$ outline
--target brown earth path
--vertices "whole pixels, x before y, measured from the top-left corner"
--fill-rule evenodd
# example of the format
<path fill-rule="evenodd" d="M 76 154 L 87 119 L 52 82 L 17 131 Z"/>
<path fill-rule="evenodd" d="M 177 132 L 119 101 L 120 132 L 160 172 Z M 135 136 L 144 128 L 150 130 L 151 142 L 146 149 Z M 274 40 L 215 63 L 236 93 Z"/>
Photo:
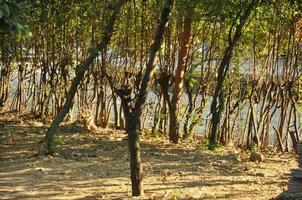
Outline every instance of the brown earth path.
<path fill-rule="evenodd" d="M 75 125 L 63 126 L 59 131 L 57 152 L 55 156 L 33 156 L 38 150 L 42 139 L 47 127 L 40 123 L 28 120 L 20 119 L 12 115 L 0 116 L 0 199 L 131 199 L 131 188 L 129 176 L 129 163 L 127 147 L 127 141 L 123 133 L 108 129 L 101 130 L 97 133 L 93 133 L 82 127 Z M 284 173 L 289 173 L 290 169 L 298 167 L 295 156 L 287 154 L 266 155 L 265 161 L 261 163 L 239 161 L 233 151 L 226 150 L 220 155 L 214 153 L 201 148 L 200 145 L 189 143 L 178 145 L 172 145 L 155 138 L 143 139 L 142 140 L 142 159 L 144 163 L 145 179 L 144 177 L 145 196 L 141 199 L 217 199 L 240 200 L 254 200 L 269 199 L 276 196 L 286 188 L 288 179 Z"/>

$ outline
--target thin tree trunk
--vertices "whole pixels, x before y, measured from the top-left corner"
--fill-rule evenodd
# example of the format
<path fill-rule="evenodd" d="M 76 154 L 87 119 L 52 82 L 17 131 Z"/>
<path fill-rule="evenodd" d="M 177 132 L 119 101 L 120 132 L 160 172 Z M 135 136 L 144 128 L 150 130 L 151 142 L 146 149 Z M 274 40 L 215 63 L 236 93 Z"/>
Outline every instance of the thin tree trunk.
<path fill-rule="evenodd" d="M 190 11 L 186 16 L 184 22 L 184 27 L 182 37 L 181 47 L 179 55 L 179 59 L 176 71 L 175 78 L 174 87 L 172 93 L 173 95 L 170 103 L 169 106 L 170 122 L 169 127 L 169 140 L 173 143 L 177 144 L 179 140 L 179 131 L 178 110 L 178 105 L 181 98 L 181 96 L 183 85 L 185 66 L 186 59 L 189 51 L 189 46 L 191 31 L 191 20 L 192 16 Z"/>
<path fill-rule="evenodd" d="M 215 146 L 216 143 L 218 138 L 217 131 L 218 133 L 218 128 L 220 121 L 221 115 L 224 108 L 224 96 L 223 85 L 225 78 L 226 75 L 229 68 L 229 63 L 232 57 L 232 53 L 234 48 L 236 44 L 240 38 L 242 31 L 243 27 L 245 24 L 251 12 L 256 6 L 258 4 L 259 0 L 252 0 L 251 2 L 241 17 L 240 16 L 240 21 L 238 25 L 237 25 L 233 36 L 232 37 L 233 32 L 233 28 L 235 28 L 235 26 L 237 19 L 235 20 L 234 21 L 232 26 L 229 31 L 229 43 L 221 62 L 218 69 L 218 75 L 214 93 L 212 102 L 211 107 L 212 120 L 212 125 L 210 134 L 210 138 L 209 138 L 211 146 Z"/>

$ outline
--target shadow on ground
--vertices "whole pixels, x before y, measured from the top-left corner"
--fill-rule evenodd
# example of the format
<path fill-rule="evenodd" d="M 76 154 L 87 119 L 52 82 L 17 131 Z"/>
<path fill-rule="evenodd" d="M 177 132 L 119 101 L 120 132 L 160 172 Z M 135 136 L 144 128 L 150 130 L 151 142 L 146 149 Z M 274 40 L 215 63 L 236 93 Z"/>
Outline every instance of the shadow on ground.
<path fill-rule="evenodd" d="M 116 199 L 125 199 L 130 198 L 131 190 L 128 151 L 127 138 L 122 132 L 108 129 L 101 130 L 97 133 L 92 133 L 87 129 L 75 124 L 62 126 L 59 130 L 55 142 L 57 146 L 55 156 L 33 156 L 38 152 L 47 127 L 40 124 L 3 121 L 4 126 L 0 130 L 0 197 L 6 199 Z M 141 146 L 143 163 L 145 174 L 144 182 L 146 196 L 143 198 L 156 199 L 167 199 L 171 198 L 190 199 L 256 199 L 269 199 L 263 194 L 263 189 L 267 190 L 265 195 L 274 195 L 284 187 L 286 180 L 280 178 L 285 168 L 280 169 L 280 174 L 276 169 L 276 165 L 272 169 L 264 164 L 260 166 L 256 164 L 239 162 L 233 154 L 217 155 L 205 150 L 198 150 L 192 145 L 173 145 L 157 141 L 143 140 Z M 273 173 L 265 176 L 257 176 L 258 167 Z"/>

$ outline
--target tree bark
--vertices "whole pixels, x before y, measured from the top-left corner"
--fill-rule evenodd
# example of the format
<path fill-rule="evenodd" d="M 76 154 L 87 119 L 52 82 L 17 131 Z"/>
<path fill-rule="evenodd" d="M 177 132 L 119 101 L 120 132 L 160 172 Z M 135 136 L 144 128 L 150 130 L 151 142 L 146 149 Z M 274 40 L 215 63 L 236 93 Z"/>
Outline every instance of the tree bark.
<path fill-rule="evenodd" d="M 183 85 L 184 79 L 185 65 L 186 59 L 188 55 L 189 50 L 189 46 L 191 31 L 191 12 L 189 12 L 186 16 L 184 22 L 184 27 L 182 35 L 181 49 L 180 50 L 178 64 L 176 70 L 174 85 L 174 87 L 172 93 L 173 96 L 169 105 L 170 124 L 169 125 L 169 140 L 173 143 L 177 144 L 179 140 L 179 131 L 178 110 L 178 105 L 180 101 Z"/>
<path fill-rule="evenodd" d="M 154 41 L 152 45 L 151 44 L 149 59 L 147 63 L 146 68 L 140 87 L 138 94 L 136 95 L 137 99 L 135 103 L 134 109 L 131 109 L 130 103 L 131 101 L 131 90 L 126 86 L 121 88 L 117 90 L 117 94 L 120 96 L 126 120 L 126 132 L 128 135 L 128 141 L 130 156 L 131 179 L 132 187 L 132 196 L 139 196 L 143 195 L 143 186 L 142 182 L 143 176 L 143 172 L 141 164 L 140 152 L 139 135 L 139 129 L 141 122 L 141 117 L 143 109 L 147 96 L 147 95 L 150 90 L 150 83 L 154 72 L 155 66 L 154 66 L 157 55 L 160 48 L 163 36 L 168 20 L 170 14 L 175 0 L 166 0 L 165 5 L 162 12 L 160 21 L 154 36 Z"/>
<path fill-rule="evenodd" d="M 80 82 L 83 78 L 85 73 L 90 66 L 93 62 L 95 58 L 99 55 L 99 52 L 106 48 L 111 38 L 113 31 L 113 27 L 121 8 L 128 0 L 119 0 L 113 7 L 112 15 L 105 24 L 106 24 L 102 38 L 99 44 L 98 43 L 95 49 L 91 50 L 89 57 L 82 63 L 76 67 L 76 77 L 74 78 L 70 87 L 63 107 L 54 119 L 46 133 L 45 137 L 44 142 L 41 149 L 40 154 L 47 154 L 52 153 L 51 144 L 53 140 L 56 131 L 60 124 L 63 120 L 65 116 L 71 108 L 73 104 L 73 99 L 77 90 L 78 86 Z"/>

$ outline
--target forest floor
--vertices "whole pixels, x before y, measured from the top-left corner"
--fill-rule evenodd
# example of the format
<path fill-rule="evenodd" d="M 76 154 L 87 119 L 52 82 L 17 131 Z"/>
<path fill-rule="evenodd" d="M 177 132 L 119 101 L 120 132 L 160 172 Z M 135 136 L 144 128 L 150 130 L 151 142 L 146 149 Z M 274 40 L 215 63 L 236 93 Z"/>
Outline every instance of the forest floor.
<path fill-rule="evenodd" d="M 59 130 L 59 134 L 56 140 L 57 147 L 55 156 L 33 156 L 38 152 L 44 134 L 47 129 L 42 123 L 15 116 L 14 114 L 0 114 L 0 199 L 131 199 L 131 185 L 129 177 L 129 157 L 126 136 L 121 132 L 108 129 L 103 129 L 94 134 L 87 129 L 74 124 L 62 126 Z M 269 199 L 276 196 L 287 188 L 289 170 L 297 167 L 296 156 L 292 154 L 266 153 L 264 162 L 259 163 L 239 160 L 237 152 L 234 147 L 227 148 L 221 152 L 213 152 L 203 149 L 201 145 L 191 142 L 174 145 L 157 138 L 142 138 L 141 142 L 144 173 L 144 180 L 145 196 L 141 199 L 205 199 L 252 200 Z"/>

